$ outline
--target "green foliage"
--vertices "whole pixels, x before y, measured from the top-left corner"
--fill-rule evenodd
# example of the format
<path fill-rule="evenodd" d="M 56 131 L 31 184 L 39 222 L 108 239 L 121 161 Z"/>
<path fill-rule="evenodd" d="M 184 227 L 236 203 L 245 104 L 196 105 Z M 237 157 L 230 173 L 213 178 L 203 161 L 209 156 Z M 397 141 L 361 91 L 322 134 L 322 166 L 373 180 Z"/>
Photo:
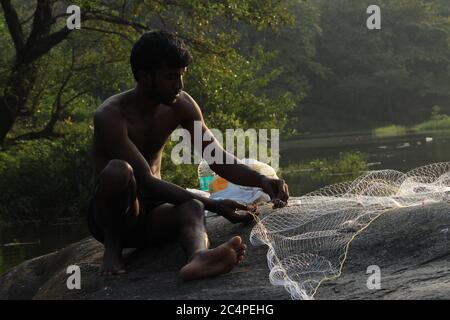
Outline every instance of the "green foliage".
<path fill-rule="evenodd" d="M 24 112 L 20 115 L 8 137 L 12 139 L 25 133 L 43 130 L 56 112 L 55 107 L 59 98 L 63 111 L 56 115 L 58 122 L 74 115 L 74 110 L 84 109 L 91 112 L 107 97 L 134 85 L 128 60 L 132 44 L 145 30 L 164 29 L 177 33 L 187 44 L 193 52 L 195 61 L 188 73 L 186 88 L 204 109 L 207 122 L 213 127 L 224 128 L 247 127 L 284 128 L 288 120 L 286 113 L 296 107 L 292 96 L 284 91 L 270 97 L 263 92 L 279 74 L 279 69 L 268 67 L 273 55 L 257 48 L 252 48 L 252 55 L 243 55 L 244 48 L 237 48 L 240 37 L 239 26 L 245 24 L 254 30 L 275 30 L 292 21 L 292 16 L 282 2 L 270 0 L 255 1 L 251 0 L 205 2 L 197 0 L 189 0 L 181 2 L 166 2 L 144 1 L 124 3 L 120 1 L 79 0 L 74 2 L 81 7 L 86 16 L 81 31 L 72 32 L 68 39 L 55 47 L 37 62 L 38 76 Z M 19 15 L 28 16 L 35 9 L 32 2 L 23 2 L 17 8 Z M 11 68 L 15 59 L 6 59 L 6 51 L 1 51 L 0 70 Z M 1 43 L 7 43 L 12 46 L 10 39 L 0 20 L 0 31 Z M 53 26 L 54 31 L 59 29 L 63 20 Z M 28 31 L 31 27 L 29 21 L 24 27 Z M 62 89 L 62 97 L 57 95 Z"/>
<path fill-rule="evenodd" d="M 187 89 L 200 103 L 207 123 L 210 128 L 226 129 L 249 128 L 278 128 L 283 129 L 288 121 L 287 113 L 294 108 L 295 104 L 290 93 L 285 93 L 273 99 L 262 93 L 257 95 L 257 92 L 268 86 L 279 74 L 278 70 L 256 77 L 261 71 L 263 67 L 269 63 L 271 56 L 258 50 L 252 58 L 246 58 L 233 51 L 226 57 L 219 57 L 215 55 L 205 55 L 190 68 L 186 83 Z"/>
<path fill-rule="evenodd" d="M 163 180 L 176 184 L 185 188 L 194 188 L 198 189 L 198 176 L 197 171 L 198 165 L 192 164 L 183 164 L 177 165 L 172 162 L 171 157 L 171 153 L 172 149 L 175 144 L 176 143 L 172 141 L 168 141 L 165 146 L 164 151 L 162 162 L 161 174 Z"/>
<path fill-rule="evenodd" d="M 116 1 L 107 2 L 95 1 L 75 1 L 90 18 L 83 22 L 83 32 L 72 32 L 68 40 L 56 47 L 38 62 L 38 78 L 28 103 L 27 112 L 19 118 L 9 137 L 12 138 L 30 131 L 38 131 L 43 129 L 55 111 L 57 92 L 63 90 L 62 100 L 64 111 L 58 120 L 62 120 L 73 115 L 73 104 L 93 109 L 98 105 L 97 96 L 106 97 L 133 85 L 128 64 L 128 58 L 132 43 L 146 30 L 156 28 L 165 28 L 178 33 L 193 50 L 196 61 L 190 72 L 187 88 L 206 110 L 206 117 L 213 126 L 221 127 L 248 126 L 283 127 L 287 121 L 286 116 L 276 117 L 275 113 L 293 109 L 294 105 L 289 95 L 284 93 L 272 100 L 257 92 L 268 84 L 276 75 L 276 71 L 258 75 L 263 65 L 268 63 L 270 55 L 260 52 L 258 56 L 246 58 L 233 48 L 241 36 L 235 31 L 237 22 L 247 24 L 258 30 L 269 28 L 275 29 L 291 19 L 289 12 L 277 1 L 228 1 L 208 2 L 193 0 L 185 1 L 181 4 L 150 1 L 130 2 L 124 6 L 122 2 Z M 33 4 L 22 3 L 18 8 L 19 15 L 28 15 L 33 9 Z M 0 29 L 0 36 L 12 47 L 2 19 Z M 2 50 L 3 66 L 7 71 L 14 59 L 6 59 L 6 50 Z M 258 111 L 253 119 L 246 114 L 248 108 Z M 66 79 L 70 80 L 64 88 L 60 86 Z M 124 21 L 116 24 L 108 21 Z M 31 28 L 28 22 L 25 29 Z"/>
<path fill-rule="evenodd" d="M 372 131 L 372 133 L 374 136 L 379 138 L 386 137 L 401 136 L 406 134 L 406 127 L 397 125 L 390 125 L 383 127 L 377 128 Z"/>
<path fill-rule="evenodd" d="M 92 191 L 92 166 L 89 152 L 91 139 L 92 128 L 80 125 L 72 129 L 70 134 L 63 139 L 51 140 L 24 141 L 5 151 L 0 151 L 0 204 L 0 220 L 14 222 L 35 220 L 54 220 L 62 217 L 81 216 L 85 214 L 89 196 Z"/>
<path fill-rule="evenodd" d="M 432 108 L 432 112 L 430 120 L 424 122 L 419 124 L 414 127 L 414 130 L 421 132 L 422 131 L 428 131 L 443 130 L 450 129 L 450 116 L 445 114 L 441 114 L 442 110 L 442 108 L 438 106 L 435 106 Z"/>
<path fill-rule="evenodd" d="M 311 86 L 307 96 L 302 103 L 302 108 L 297 109 L 295 114 L 300 120 L 300 124 L 295 127 L 308 132 L 343 131 L 364 129 L 377 127 L 386 123 L 396 123 L 400 125 L 411 125 L 425 119 L 429 112 L 428 106 L 439 103 L 445 105 L 450 105 L 450 93 L 448 89 L 450 81 L 450 21 L 443 8 L 444 4 L 448 7 L 448 1 L 406 0 L 382 0 L 376 3 L 381 9 L 382 30 L 367 30 L 366 25 L 366 9 L 372 2 L 364 0 L 318 0 L 310 3 L 318 10 L 320 17 L 320 35 L 315 36 L 315 47 L 316 53 L 314 59 L 326 72 L 322 73 L 318 72 L 308 73 L 308 81 Z M 294 62 L 291 68 L 296 69 L 298 64 Z M 290 56 L 297 55 L 294 50 Z"/>
<path fill-rule="evenodd" d="M 0 86 L 2 86 L 5 84 L 6 78 L 9 72 L 8 66 L 10 65 L 10 61 L 13 57 L 14 47 L 8 32 L 8 29 L 3 15 L 0 15 L 0 39 L 2 39 L 0 42 Z"/>
<path fill-rule="evenodd" d="M 90 144 L 92 114 L 103 100 L 134 85 L 128 62 L 129 53 L 133 42 L 146 30 L 164 29 L 177 33 L 193 52 L 194 62 L 186 74 L 185 89 L 199 102 L 209 127 L 223 130 L 227 128 L 279 128 L 286 134 L 296 129 L 302 132 L 375 128 L 389 122 L 399 125 L 374 129 L 374 135 L 381 136 L 404 133 L 404 128 L 429 118 L 430 106 L 438 104 L 445 107 L 433 109 L 431 119 L 415 127 L 416 131 L 449 128 L 450 76 L 450 8 L 447 0 L 381 0 L 377 3 L 382 9 L 382 31 L 375 31 L 365 28 L 369 0 L 321 0 L 313 1 L 243 0 L 127 1 L 79 0 L 72 2 L 81 6 L 86 18 L 83 22 L 81 31 L 76 31 L 33 64 L 37 75 L 28 100 L 8 136 L 14 146 L 0 152 L 0 168 L 2 189 L 0 215 L 12 218 L 24 217 L 37 219 L 44 211 L 49 218 L 81 211 L 87 197 L 92 165 L 87 155 Z M 364 155 L 345 154 L 334 160 L 324 159 L 286 168 L 283 173 L 296 175 L 304 169 L 320 176 L 365 170 Z M 14 47 L 3 14 L 0 14 L 0 89 L 4 89 L 16 59 Z M 197 187 L 196 165 L 174 166 L 169 158 L 170 142 L 165 149 L 162 174 L 164 179 L 186 187 Z M 31 31 L 36 1 L 13 1 L 26 35 Z M 50 124 L 52 140 L 13 143 L 16 137 L 33 132 L 45 131 Z M 59 19 L 52 27 L 52 32 L 64 27 L 65 19 Z M 56 1 L 54 9 L 63 8 L 68 1 Z M 79 176 L 73 173 L 72 167 L 80 171 Z M 42 187 L 42 181 L 50 181 Z"/>
<path fill-rule="evenodd" d="M 291 195 L 299 196 L 310 192 L 327 185 L 353 180 L 362 174 L 361 173 L 368 170 L 366 154 L 348 152 L 340 154 L 338 157 L 332 157 L 321 159 L 317 159 L 304 163 L 297 163 L 291 164 L 281 169 L 281 176 L 286 180 L 290 187 L 289 190 Z M 291 183 L 295 181 L 297 183 Z"/>
<path fill-rule="evenodd" d="M 208 126 L 219 128 L 284 128 L 288 120 L 286 113 L 296 107 L 292 96 L 285 91 L 269 97 L 264 91 L 280 73 L 279 69 L 270 67 L 272 54 L 256 46 L 247 50 L 239 47 L 239 28 L 243 23 L 256 31 L 268 29 L 275 30 L 292 21 L 292 16 L 282 2 L 270 0 L 184 1 L 132 1 L 125 3 L 121 1 L 79 0 L 72 3 L 81 6 L 85 18 L 82 22 L 82 31 L 73 31 L 67 39 L 54 47 L 34 64 L 37 76 L 26 105 L 20 113 L 8 137 L 7 149 L 0 151 L 0 186 L 2 190 L 0 216 L 6 220 L 52 219 L 64 216 L 83 214 L 91 188 L 92 162 L 88 153 L 91 142 L 93 112 L 105 98 L 135 85 L 128 62 L 132 44 L 145 30 L 164 29 L 177 33 L 187 43 L 194 55 L 194 63 L 189 69 L 186 81 L 186 89 L 202 106 Z M 169 142 L 165 150 L 162 172 L 163 178 L 185 187 L 197 187 L 197 165 L 174 166 L 168 154 L 171 150 Z M 4 87 L 15 62 L 15 51 L 2 13 L 0 15 L 0 90 Z M 17 1 L 14 5 L 22 22 L 35 12 L 36 3 L 32 1 Z M 31 133 L 43 133 L 52 139 L 41 138 L 35 141 L 20 141 Z M 59 19 L 52 27 L 52 33 L 64 27 L 65 19 Z M 25 38 L 30 33 L 33 18 L 23 24 Z M 61 11 L 67 3 L 55 1 L 54 10 Z"/>
<path fill-rule="evenodd" d="M 424 122 L 416 126 L 415 129 L 417 131 L 426 131 L 443 130 L 450 129 L 450 116 L 446 115 L 441 115 L 440 117 L 435 119 Z"/>
<path fill-rule="evenodd" d="M 359 173 L 362 171 L 367 171 L 367 155 L 357 152 L 348 152 L 340 154 L 338 158 L 324 159 L 316 159 L 306 163 L 297 163 L 289 165 L 281 169 L 281 175 L 311 175 L 319 177 L 327 175 Z"/>
<path fill-rule="evenodd" d="M 445 130 L 450 129 L 450 116 L 446 114 L 442 114 L 443 110 L 439 105 L 433 106 L 430 119 L 414 126 L 408 130 L 410 130 L 419 132 L 430 131 Z M 392 125 L 383 127 L 372 130 L 374 137 L 385 137 L 398 136 L 405 135 L 407 131 L 406 127 L 397 125 Z"/>

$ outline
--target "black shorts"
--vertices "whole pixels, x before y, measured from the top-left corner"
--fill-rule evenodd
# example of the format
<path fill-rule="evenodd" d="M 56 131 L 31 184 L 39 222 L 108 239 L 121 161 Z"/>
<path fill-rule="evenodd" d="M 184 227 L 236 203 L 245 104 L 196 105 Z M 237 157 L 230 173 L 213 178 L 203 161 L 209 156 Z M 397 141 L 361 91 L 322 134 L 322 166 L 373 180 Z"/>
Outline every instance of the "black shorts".
<path fill-rule="evenodd" d="M 138 248 L 146 246 L 146 223 L 145 225 L 146 216 L 154 209 L 162 205 L 167 202 L 156 200 L 143 196 L 138 193 L 139 207 L 139 211 L 138 220 L 135 225 L 131 230 L 128 230 L 124 237 L 124 244 L 123 242 L 125 248 Z M 94 199 L 91 199 L 89 202 L 87 218 L 88 227 L 93 237 L 99 242 L 104 243 L 104 239 L 105 235 L 103 229 L 99 226 L 95 220 L 95 213 L 96 211 Z"/>

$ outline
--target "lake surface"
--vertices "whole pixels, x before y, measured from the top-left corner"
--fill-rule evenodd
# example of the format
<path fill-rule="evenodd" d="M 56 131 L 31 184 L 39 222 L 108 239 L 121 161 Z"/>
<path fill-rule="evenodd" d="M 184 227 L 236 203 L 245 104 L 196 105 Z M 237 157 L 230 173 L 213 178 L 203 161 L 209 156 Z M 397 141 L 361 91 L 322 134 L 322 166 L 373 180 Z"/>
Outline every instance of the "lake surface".
<path fill-rule="evenodd" d="M 80 222 L 68 224 L 55 224 L 51 225 L 45 224 L 30 224 L 19 226 L 4 228 L 0 228 L 0 275 L 7 271 L 8 269 L 17 265 L 26 260 L 52 252 L 62 248 L 70 244 L 78 241 L 88 236 L 89 232 L 86 223 Z"/>
<path fill-rule="evenodd" d="M 336 135 L 324 135 L 312 137 L 305 137 L 280 143 L 281 151 L 280 167 L 286 166 L 293 163 L 306 162 L 319 158 L 337 158 L 342 152 L 359 152 L 367 154 L 370 170 L 393 169 L 405 172 L 420 166 L 432 163 L 450 161 L 450 131 L 443 132 L 416 134 L 387 138 L 377 138 L 370 135 L 360 134 Z M 33 224 L 17 227 L 0 228 L 0 275 L 12 267 L 26 260 L 60 249 L 89 235 L 88 229 L 83 220 L 77 223 L 62 223 L 58 225 Z M 324 176 L 319 179 L 292 174 L 284 177 L 289 185 L 291 195 L 299 196 L 336 181 L 336 176 Z M 345 174 L 338 179 L 353 178 L 350 173 L 346 178 Z"/>
<path fill-rule="evenodd" d="M 348 152 L 359 152 L 367 155 L 369 170 L 376 170 L 391 169 L 406 172 L 421 166 L 433 163 L 450 161 L 450 131 L 442 131 L 438 132 L 420 133 L 402 136 L 385 138 L 378 138 L 371 135 L 353 134 L 342 136 L 321 136 L 289 141 L 280 144 L 280 167 L 301 162 L 307 162 L 319 158 L 338 158 L 341 153 Z M 287 181 L 291 195 L 302 195 L 334 182 L 338 179 L 334 176 L 326 176 L 319 179 L 289 174 L 283 177 Z M 354 179 L 354 174 L 348 174 L 346 179 L 344 173 L 343 180 Z M 340 181 L 343 177 L 338 177 Z"/>

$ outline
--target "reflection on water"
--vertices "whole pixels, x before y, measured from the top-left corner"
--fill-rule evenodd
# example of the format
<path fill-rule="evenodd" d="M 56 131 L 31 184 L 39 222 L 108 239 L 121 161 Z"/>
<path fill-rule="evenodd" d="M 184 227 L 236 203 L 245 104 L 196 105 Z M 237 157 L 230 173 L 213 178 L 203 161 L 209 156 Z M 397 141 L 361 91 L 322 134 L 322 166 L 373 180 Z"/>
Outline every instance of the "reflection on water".
<path fill-rule="evenodd" d="M 370 170 L 393 169 L 405 172 L 417 167 L 435 162 L 450 161 L 450 132 L 436 132 L 438 133 L 420 134 L 389 138 L 375 138 L 369 135 L 324 136 L 312 138 L 304 138 L 281 143 L 281 167 L 300 162 L 304 163 L 319 158 L 337 158 L 342 152 L 360 152 L 368 155 L 368 161 Z M 82 221 L 77 224 L 45 225 L 34 224 L 20 227 L 0 228 L 0 275 L 8 269 L 28 259 L 58 250 L 69 244 L 80 240 L 88 235 L 87 225 Z M 288 182 L 291 195 L 299 196 L 329 184 L 356 178 L 353 174 L 343 175 L 336 174 L 316 176 L 312 173 L 300 175 L 290 174 L 283 177 Z"/>
<path fill-rule="evenodd" d="M 86 225 L 81 220 L 79 223 L 73 224 L 46 225 L 42 224 L 33 224 L 4 228 L 0 228 L 0 276 L 10 268 L 26 260 L 52 252 L 62 248 L 69 244 L 80 240 L 88 235 L 88 230 Z"/>

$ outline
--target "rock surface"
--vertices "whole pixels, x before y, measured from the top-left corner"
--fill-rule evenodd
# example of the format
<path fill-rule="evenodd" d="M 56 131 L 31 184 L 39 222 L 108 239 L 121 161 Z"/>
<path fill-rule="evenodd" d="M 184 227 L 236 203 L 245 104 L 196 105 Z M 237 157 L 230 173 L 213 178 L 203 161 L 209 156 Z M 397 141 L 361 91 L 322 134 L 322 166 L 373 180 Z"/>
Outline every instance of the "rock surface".
<path fill-rule="evenodd" d="M 450 204 L 436 204 L 428 206 L 388 211 L 376 220 L 350 244 L 348 257 L 342 271 L 342 276 L 335 280 L 323 283 L 316 296 L 316 299 L 450 299 Z M 368 290 L 367 283 L 370 274 L 366 274 L 368 266 L 379 266 L 381 273 L 380 290 Z"/>
<path fill-rule="evenodd" d="M 274 300 L 291 298 L 284 288 L 271 285 L 268 279 L 268 270 L 266 258 L 266 247 L 249 247 L 246 260 L 229 274 L 207 279 L 184 283 L 177 278 L 178 271 L 184 262 L 184 256 L 179 246 L 175 244 L 127 253 L 128 274 L 111 278 L 101 278 L 96 275 L 102 257 L 103 247 L 92 238 L 87 238 L 60 251 L 28 261 L 12 269 L 0 279 L 0 299 L 187 299 L 191 300 L 202 299 L 263 299 Z M 351 243 L 341 278 L 325 282 L 317 292 L 316 299 L 450 299 L 450 204 L 442 204 L 388 211 L 375 221 Z M 220 217 L 209 217 L 206 222 L 213 247 L 239 233 L 247 243 L 252 226 L 232 225 Z M 81 268 L 81 290 L 68 290 L 66 286 L 66 267 L 74 264 Z M 381 270 L 381 290 L 371 290 L 367 289 L 367 266 L 378 265 Z"/>

